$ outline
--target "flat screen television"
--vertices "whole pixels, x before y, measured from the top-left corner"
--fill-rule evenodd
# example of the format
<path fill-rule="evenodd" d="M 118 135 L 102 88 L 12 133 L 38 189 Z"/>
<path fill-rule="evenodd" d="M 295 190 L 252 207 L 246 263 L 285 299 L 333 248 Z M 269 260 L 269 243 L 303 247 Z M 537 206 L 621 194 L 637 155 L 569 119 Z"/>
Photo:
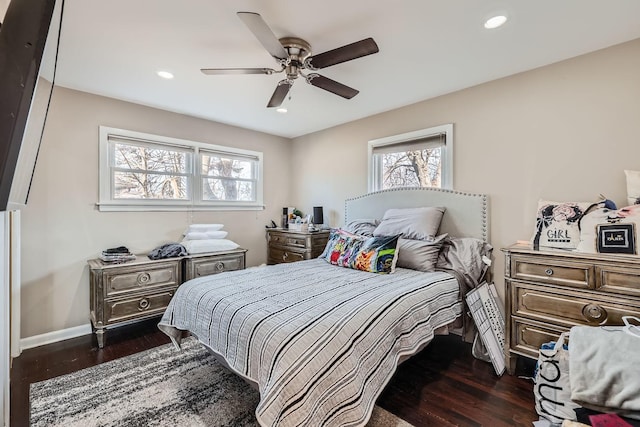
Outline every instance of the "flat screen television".
<path fill-rule="evenodd" d="M 12 0 L 9 4 L 3 18 L 0 12 L 0 211 L 5 211 L 10 203 L 26 204 L 29 189 L 55 79 L 55 64 L 57 53 L 63 0 Z"/>

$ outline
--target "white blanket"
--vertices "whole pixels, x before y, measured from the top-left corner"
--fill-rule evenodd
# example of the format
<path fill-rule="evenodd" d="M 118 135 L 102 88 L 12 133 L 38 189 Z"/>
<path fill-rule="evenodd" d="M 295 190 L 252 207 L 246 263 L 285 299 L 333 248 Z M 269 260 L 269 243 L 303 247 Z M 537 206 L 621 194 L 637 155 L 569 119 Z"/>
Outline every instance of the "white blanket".
<path fill-rule="evenodd" d="M 259 385 L 261 399 L 255 413 L 261 426 L 361 426 L 366 424 L 377 398 L 395 371 L 398 361 L 424 347 L 434 336 L 434 330 L 450 323 L 460 316 L 462 309 L 457 280 L 449 274 L 442 272 L 428 273 L 399 268 L 392 274 L 376 274 L 330 265 L 321 259 L 240 270 L 191 280 L 178 288 L 158 326 L 178 343 L 181 330 L 189 330 L 205 345 L 223 357 L 234 371 Z"/>
<path fill-rule="evenodd" d="M 622 327 L 599 327 L 578 326 L 571 328 L 569 344 L 571 399 L 591 408 L 598 409 L 640 411 L 640 339 L 624 333 Z"/>

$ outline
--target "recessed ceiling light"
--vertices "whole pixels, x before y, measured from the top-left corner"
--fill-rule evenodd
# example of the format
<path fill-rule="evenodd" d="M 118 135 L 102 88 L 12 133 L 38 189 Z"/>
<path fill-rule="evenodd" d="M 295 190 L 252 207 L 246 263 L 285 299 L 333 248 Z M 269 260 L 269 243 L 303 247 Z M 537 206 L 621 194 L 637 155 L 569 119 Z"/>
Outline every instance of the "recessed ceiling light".
<path fill-rule="evenodd" d="M 158 71 L 157 74 L 159 76 L 166 79 L 173 79 L 174 77 L 174 76 L 171 72 L 165 71 Z"/>
<path fill-rule="evenodd" d="M 487 29 L 493 29 L 497 28 L 501 26 L 507 21 L 507 17 L 503 15 L 498 15 L 490 18 L 485 21 L 484 26 Z"/>
<path fill-rule="evenodd" d="M 284 107 L 280 107 L 276 109 L 277 112 L 283 114 L 287 113 L 288 109 Z"/>

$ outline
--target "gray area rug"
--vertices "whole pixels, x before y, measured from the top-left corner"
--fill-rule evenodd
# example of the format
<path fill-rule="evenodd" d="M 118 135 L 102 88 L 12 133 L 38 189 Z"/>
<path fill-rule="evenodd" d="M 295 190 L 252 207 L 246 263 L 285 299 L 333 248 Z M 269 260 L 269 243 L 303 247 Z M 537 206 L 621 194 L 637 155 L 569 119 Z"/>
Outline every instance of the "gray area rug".
<path fill-rule="evenodd" d="M 193 338 L 183 339 L 183 352 L 176 351 L 170 344 L 42 382 L 30 384 L 31 426 L 97 427 L 150 426 L 232 426 L 237 427 L 258 426 L 254 413 L 259 399 L 259 394 L 240 378 L 221 365 Z M 411 427 L 411 425 L 377 406 L 367 427 Z"/>

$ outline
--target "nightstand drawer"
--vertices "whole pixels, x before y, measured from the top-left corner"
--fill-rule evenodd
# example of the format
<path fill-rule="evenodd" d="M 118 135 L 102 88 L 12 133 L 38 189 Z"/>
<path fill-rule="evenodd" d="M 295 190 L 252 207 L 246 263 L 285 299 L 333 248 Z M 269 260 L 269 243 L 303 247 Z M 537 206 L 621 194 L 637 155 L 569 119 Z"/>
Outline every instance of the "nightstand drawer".
<path fill-rule="evenodd" d="M 511 261 L 511 277 L 516 279 L 568 286 L 573 288 L 590 289 L 594 288 L 593 280 L 594 274 L 594 267 L 589 264 L 582 264 L 574 262 L 570 263 L 566 263 L 556 260 L 535 259 L 514 257 Z"/>
<path fill-rule="evenodd" d="M 552 322 L 559 325 L 570 327 L 577 324 L 597 326 L 602 325 L 623 325 L 622 317 L 627 315 L 640 316 L 640 311 L 638 307 L 623 305 L 622 301 L 579 292 L 559 289 L 554 293 L 554 288 L 539 287 L 512 282 L 512 316 L 524 316 L 546 322 Z"/>
<path fill-rule="evenodd" d="M 149 317 L 162 314 L 168 305 L 174 293 L 175 289 L 159 293 L 115 300 L 108 300 L 104 302 L 105 318 L 105 324 L 111 324 L 144 317 Z"/>
<path fill-rule="evenodd" d="M 553 341 L 557 341 L 561 333 L 567 331 L 567 329 L 546 324 L 514 318 L 512 318 L 511 333 L 511 350 L 533 358 L 537 358 L 539 349 L 542 344 Z"/>
<path fill-rule="evenodd" d="M 309 259 L 304 251 L 300 252 L 277 248 L 270 247 L 269 252 L 268 263 L 271 264 L 283 263 L 294 262 Z"/>
<path fill-rule="evenodd" d="M 105 287 L 106 296 L 111 297 L 137 289 L 148 291 L 153 288 L 172 286 L 177 286 L 179 283 L 179 264 L 176 262 L 158 263 L 146 266 L 142 270 L 139 266 L 125 267 L 103 271 L 103 280 Z"/>
<path fill-rule="evenodd" d="M 282 246 L 294 247 L 299 248 L 305 248 L 307 245 L 307 240 L 304 236 L 288 235 L 273 233 L 271 233 L 269 239 L 271 245 Z"/>
<path fill-rule="evenodd" d="M 221 256 L 216 256 L 186 259 L 185 262 L 185 281 L 194 278 L 216 274 L 228 271 L 240 270 L 245 268 L 245 256 L 243 252 L 241 254 Z"/>
<path fill-rule="evenodd" d="M 596 265 L 597 289 L 607 292 L 615 293 L 640 297 L 640 269 L 625 268 L 617 266 L 607 265 Z"/>

